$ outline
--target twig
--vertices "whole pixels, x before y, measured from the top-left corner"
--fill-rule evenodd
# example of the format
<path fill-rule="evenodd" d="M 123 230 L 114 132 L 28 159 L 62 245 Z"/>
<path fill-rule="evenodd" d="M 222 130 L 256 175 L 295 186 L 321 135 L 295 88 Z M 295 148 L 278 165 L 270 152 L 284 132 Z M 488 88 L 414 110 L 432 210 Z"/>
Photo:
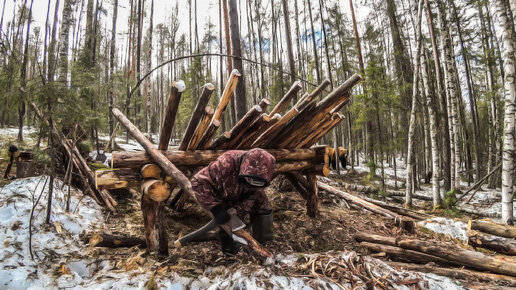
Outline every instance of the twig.
<path fill-rule="evenodd" d="M 40 196 L 39 194 L 38 198 L 35 203 L 33 203 L 29 220 L 29 249 L 30 255 L 32 260 L 34 260 L 34 256 L 32 250 L 32 222 L 34 215 L 34 213 L 35 209 L 39 202 L 44 192 L 45 187 L 50 177 L 46 179 L 41 191 Z M 42 178 L 38 181 L 38 182 L 34 190 L 34 192 L 35 192 Z"/>

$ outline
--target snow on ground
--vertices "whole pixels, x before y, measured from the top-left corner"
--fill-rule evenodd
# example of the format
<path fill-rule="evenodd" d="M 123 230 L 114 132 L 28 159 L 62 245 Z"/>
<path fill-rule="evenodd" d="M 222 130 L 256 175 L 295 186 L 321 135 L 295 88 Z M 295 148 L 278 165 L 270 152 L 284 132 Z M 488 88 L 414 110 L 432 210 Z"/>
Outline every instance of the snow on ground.
<path fill-rule="evenodd" d="M 218 289 L 222 288 L 279 289 L 341 289 L 341 285 L 325 276 L 313 272 L 309 276 L 299 272 L 301 268 L 309 272 L 313 261 L 326 259 L 316 264 L 329 271 L 347 265 L 343 270 L 352 273 L 357 262 L 365 265 L 376 278 L 400 289 L 407 289 L 416 284 L 421 288 L 438 289 L 463 289 L 460 285 L 447 278 L 434 275 L 395 270 L 379 260 L 365 256 L 359 256 L 354 252 L 332 252 L 321 254 L 291 254 L 286 256 L 278 255 L 275 262 L 265 267 L 253 263 L 243 264 L 235 263 L 227 267 L 212 267 L 205 270 L 199 269 L 196 277 L 179 275 L 174 269 L 175 265 L 169 265 L 151 270 L 143 266 L 145 259 L 147 264 L 152 257 L 142 257 L 144 251 L 135 249 L 132 257 L 99 257 L 96 249 L 92 249 L 80 242 L 79 235 L 84 231 L 91 232 L 100 231 L 103 227 L 103 214 L 101 208 L 89 197 L 74 189 L 71 190 L 70 206 L 71 214 L 65 211 L 66 199 L 68 188 L 55 179 L 54 194 L 50 226 L 45 224 L 46 207 L 48 192 L 48 176 L 42 176 L 16 180 L 0 189 L 0 238 L 3 242 L 4 250 L 0 252 L 0 288 L 9 289 L 87 288 L 104 289 L 141 289 L 146 287 L 146 283 L 153 280 L 159 288 L 172 289 Z M 29 222 L 33 203 L 41 196 L 35 208 L 32 224 L 32 249 L 35 259 L 31 259 L 29 248 Z"/>
<path fill-rule="evenodd" d="M 459 220 L 450 219 L 442 217 L 435 217 L 419 222 L 418 225 L 435 232 L 446 235 L 464 242 L 467 242 L 468 239 L 467 234 L 467 223 Z"/>
<path fill-rule="evenodd" d="M 5 136 L 17 137 L 19 130 L 19 128 L 17 127 L 8 127 L 4 128 L 0 128 L 0 135 Z M 30 127 L 24 126 L 23 129 L 24 138 L 26 135 L 31 134 L 37 132 L 36 127 Z"/>

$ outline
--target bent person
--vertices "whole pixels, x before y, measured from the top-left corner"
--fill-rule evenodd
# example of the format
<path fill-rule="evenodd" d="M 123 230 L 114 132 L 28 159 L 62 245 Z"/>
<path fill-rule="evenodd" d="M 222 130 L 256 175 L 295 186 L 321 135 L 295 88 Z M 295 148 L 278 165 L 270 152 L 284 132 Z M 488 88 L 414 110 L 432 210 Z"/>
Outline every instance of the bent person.
<path fill-rule="evenodd" d="M 275 158 L 263 149 L 253 149 L 248 151 L 232 150 L 224 153 L 192 177 L 191 181 L 197 202 L 206 210 L 210 212 L 219 226 L 219 234 L 222 251 L 226 254 L 236 255 L 240 247 L 232 238 L 231 231 L 239 230 L 231 227 L 232 219 L 244 220 L 250 214 L 252 230 L 252 235 L 258 242 L 263 243 L 273 239 L 272 214 L 266 194 L 265 189 L 270 183 L 274 172 Z"/>

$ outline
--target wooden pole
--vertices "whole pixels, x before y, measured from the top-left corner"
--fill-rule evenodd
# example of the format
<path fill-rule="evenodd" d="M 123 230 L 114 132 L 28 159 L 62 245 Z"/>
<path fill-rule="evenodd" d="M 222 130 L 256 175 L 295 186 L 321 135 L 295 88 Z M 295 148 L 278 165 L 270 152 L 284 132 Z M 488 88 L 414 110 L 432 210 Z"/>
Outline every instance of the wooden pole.
<path fill-rule="evenodd" d="M 208 83 L 203 86 L 201 95 L 192 114 L 188 123 L 187 128 L 180 143 L 179 150 L 186 150 L 194 134 L 195 130 L 201 119 L 206 109 L 205 109 L 215 88 L 213 84 Z"/>
<path fill-rule="evenodd" d="M 182 93 L 185 88 L 184 81 L 180 80 L 172 83 L 167 107 L 164 121 L 162 127 L 160 136 L 158 150 L 167 150 L 174 125 L 176 116 L 178 109 Z"/>
<path fill-rule="evenodd" d="M 276 105 L 270 113 L 270 115 L 273 115 L 277 113 L 281 113 L 285 107 L 287 107 L 291 99 L 293 99 L 302 88 L 301 84 L 299 81 L 295 81 L 289 90 L 283 97 Z"/>

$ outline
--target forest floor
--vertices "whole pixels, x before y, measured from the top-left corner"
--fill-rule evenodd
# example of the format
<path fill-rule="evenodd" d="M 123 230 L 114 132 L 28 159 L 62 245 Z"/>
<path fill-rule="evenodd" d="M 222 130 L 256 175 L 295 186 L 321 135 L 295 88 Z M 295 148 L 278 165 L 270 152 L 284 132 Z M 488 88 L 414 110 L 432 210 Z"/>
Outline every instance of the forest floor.
<path fill-rule="evenodd" d="M 57 181 L 55 185 L 55 196 L 50 225 L 44 223 L 48 186 L 45 187 L 47 176 L 5 181 L 4 186 L 0 185 L 0 237 L 5 249 L 0 255 L 0 288 L 14 289 L 61 288 L 79 288 L 150 289 L 161 288 L 172 289 L 269 288 L 339 289 L 346 288 L 449 289 L 461 289 L 476 281 L 456 281 L 437 275 L 397 270 L 384 263 L 385 257 L 371 256 L 353 240 L 353 234 L 361 232 L 397 237 L 401 236 L 452 243 L 464 247 L 460 235 L 463 225 L 460 220 L 435 219 L 440 226 L 426 226 L 440 234 L 427 230 L 419 230 L 410 235 L 402 232 L 388 219 L 366 211 L 350 209 L 342 199 L 325 192 L 320 193 L 320 216 L 314 220 L 306 216 L 305 201 L 286 184 L 275 183 L 266 190 L 274 213 L 275 239 L 265 244 L 275 255 L 275 260 L 265 266 L 245 250 L 233 257 L 223 256 L 216 240 L 190 244 L 178 250 L 171 245 L 168 257 L 159 258 L 135 247 L 114 249 L 90 247 L 82 241 L 83 237 L 99 232 L 143 237 L 143 225 L 139 194 L 133 191 L 132 196 L 118 196 L 118 212 L 114 215 L 107 212 L 78 190 L 70 189 L 70 213 L 65 210 L 68 187 Z M 193 202 L 188 202 L 181 212 L 166 209 L 167 225 L 170 245 L 179 235 L 191 232 L 210 220 L 208 215 Z M 366 183 L 366 169 L 360 168 L 325 181 L 335 186 L 344 183 Z M 9 135 L 0 129 L 0 148 L 7 148 Z M 30 214 L 34 203 L 42 193 L 41 201 L 35 206 L 31 232 L 29 228 Z M 427 203 L 416 203 L 420 210 L 428 210 Z M 32 230 L 32 247 L 28 246 Z M 0 173 L 5 170 L 4 162 L 0 167 Z M 30 255 L 30 248 L 34 254 L 33 260 Z"/>

